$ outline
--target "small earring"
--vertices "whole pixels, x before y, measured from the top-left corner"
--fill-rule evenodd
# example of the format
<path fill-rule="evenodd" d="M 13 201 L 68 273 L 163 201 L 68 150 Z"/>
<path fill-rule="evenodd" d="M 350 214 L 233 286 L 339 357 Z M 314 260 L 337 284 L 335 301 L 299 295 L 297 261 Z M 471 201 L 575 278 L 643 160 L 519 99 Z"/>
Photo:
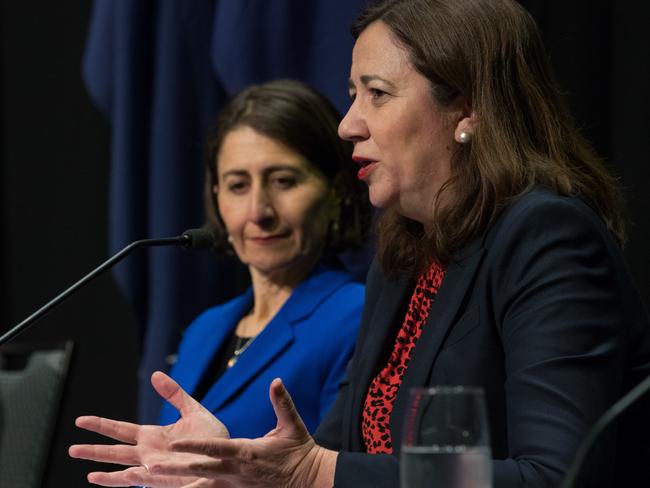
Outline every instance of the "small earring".
<path fill-rule="evenodd" d="M 471 141 L 472 135 L 470 132 L 463 131 L 459 134 L 458 138 L 458 142 L 462 144 L 465 144 Z"/>
<path fill-rule="evenodd" d="M 228 233 L 227 241 L 231 244 L 233 243 L 233 237 L 229 234 Z"/>

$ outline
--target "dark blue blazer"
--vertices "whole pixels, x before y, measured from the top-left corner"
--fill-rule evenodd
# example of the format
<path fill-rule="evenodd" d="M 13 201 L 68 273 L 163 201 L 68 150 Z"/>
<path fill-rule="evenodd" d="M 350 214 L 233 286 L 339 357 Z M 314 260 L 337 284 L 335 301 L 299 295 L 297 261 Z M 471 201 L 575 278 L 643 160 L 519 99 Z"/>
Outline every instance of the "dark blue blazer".
<path fill-rule="evenodd" d="M 255 438 L 263 435 L 276 426 L 276 418 L 269 400 L 269 385 L 274 378 L 280 377 L 288 389 L 308 428 L 313 431 L 330 407 L 337 393 L 338 387 L 354 348 L 363 305 L 364 286 L 353 282 L 348 274 L 340 270 L 319 265 L 304 282 L 299 285 L 276 315 L 250 345 L 233 367 L 227 370 L 213 385 L 201 402 L 226 425 L 232 437 Z M 228 340 L 242 316 L 251 308 L 253 296 L 250 288 L 246 293 L 224 304 L 211 308 L 198 317 L 187 329 L 180 345 L 178 358 L 170 374 L 190 395 L 197 386 L 202 375 L 223 343 Z M 164 404 L 160 419 L 162 425 L 178 420 L 178 413 L 170 404 Z"/>
<path fill-rule="evenodd" d="M 370 382 L 386 361 L 386 343 L 392 344 L 413 288 L 412 282 L 387 279 L 376 264 L 371 267 L 366 285 L 366 302 L 358 344 L 336 403 L 314 436 L 319 444 L 342 452 L 337 459 L 335 487 L 397 488 L 402 423 L 410 387 L 430 385 L 477 385 L 485 390 L 492 445 L 494 488 L 527 487 L 557 487 L 589 427 L 623 394 L 650 373 L 650 341 L 648 317 L 626 271 L 619 247 L 595 213 L 579 200 L 536 190 L 517 199 L 481 237 L 464 249 L 448 267 L 396 399 L 390 425 L 395 455 L 367 455 L 360 432 L 363 402 Z M 650 462 L 649 401 L 636 407 L 616 429 L 600 440 L 594 455 L 588 486 L 625 486 L 625 476 Z"/>

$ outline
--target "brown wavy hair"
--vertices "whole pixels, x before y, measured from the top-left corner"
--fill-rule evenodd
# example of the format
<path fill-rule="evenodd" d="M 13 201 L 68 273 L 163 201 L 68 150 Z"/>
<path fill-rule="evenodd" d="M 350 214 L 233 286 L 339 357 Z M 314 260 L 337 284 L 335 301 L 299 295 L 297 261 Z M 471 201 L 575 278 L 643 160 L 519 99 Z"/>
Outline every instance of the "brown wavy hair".
<path fill-rule="evenodd" d="M 430 81 L 432 97 L 441 107 L 454 107 L 464 103 L 470 106 L 478 121 L 469 144 L 459 144 L 451 161 L 452 176 L 440 189 L 436 199 L 450 203 L 435 206 L 432 231 L 425 232 L 422 225 L 406 218 L 389 208 L 381 214 L 378 224 L 378 257 L 387 275 L 416 275 L 434 259 L 446 263 L 453 259 L 453 254 L 486 229 L 513 199 L 536 186 L 544 187 L 559 194 L 579 197 L 597 213 L 622 245 L 625 235 L 621 195 L 616 181 L 605 168 L 602 161 L 580 133 L 566 107 L 548 60 L 537 25 L 528 12 L 513 0 L 384 0 L 371 5 L 361 15 L 351 30 L 356 39 L 372 22 L 381 21 L 389 27 L 394 37 L 407 51 L 413 67 Z"/>
<path fill-rule="evenodd" d="M 208 227 L 213 234 L 215 242 L 214 250 L 229 254 L 233 252 L 212 189 L 217 182 L 217 159 L 220 148 L 226 135 L 237 128 L 248 127 L 296 151 L 322 172 L 335 190 L 340 202 L 339 220 L 329 231 L 326 251 L 338 252 L 361 245 L 366 237 L 371 219 L 371 210 L 365 186 L 358 181 L 355 166 L 351 159 L 352 147 L 350 143 L 339 139 L 337 131 L 341 116 L 328 99 L 303 82 L 292 80 L 275 80 L 262 84 L 250 86 L 231 99 L 219 114 L 216 121 L 207 138 L 205 164 L 204 205 Z"/>

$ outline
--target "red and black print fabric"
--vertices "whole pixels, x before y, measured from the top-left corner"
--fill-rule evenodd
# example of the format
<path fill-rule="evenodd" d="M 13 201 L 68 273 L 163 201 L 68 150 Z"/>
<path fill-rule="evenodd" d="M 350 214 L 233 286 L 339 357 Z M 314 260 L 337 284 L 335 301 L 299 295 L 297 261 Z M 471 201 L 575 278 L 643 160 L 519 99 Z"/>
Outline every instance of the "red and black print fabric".
<path fill-rule="evenodd" d="M 363 439 L 367 453 L 382 453 L 391 454 L 393 450 L 389 423 L 394 401 L 402 381 L 402 377 L 410 361 L 414 347 L 421 334 L 423 326 L 429 314 L 430 308 L 442 281 L 445 271 L 443 267 L 435 262 L 418 279 L 409 303 L 408 309 L 401 327 L 397 334 L 396 341 L 387 363 L 370 384 L 363 409 L 362 430 Z"/>

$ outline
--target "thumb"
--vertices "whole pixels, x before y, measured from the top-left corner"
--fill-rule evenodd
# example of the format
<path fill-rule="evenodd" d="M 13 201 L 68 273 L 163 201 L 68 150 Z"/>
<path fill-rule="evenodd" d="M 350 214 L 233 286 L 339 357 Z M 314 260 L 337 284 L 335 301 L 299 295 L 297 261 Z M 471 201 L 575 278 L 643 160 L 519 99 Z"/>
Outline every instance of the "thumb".
<path fill-rule="evenodd" d="M 299 414 L 289 393 L 280 379 L 278 377 L 271 382 L 269 395 L 272 405 L 277 418 L 277 425 L 276 430 L 280 431 L 287 430 L 292 434 L 292 437 L 309 437 L 309 434 L 302 419 Z"/>
<path fill-rule="evenodd" d="M 159 371 L 152 373 L 151 382 L 158 394 L 172 405 L 180 412 L 181 416 L 185 416 L 190 413 L 204 409 L 201 404 L 184 391 L 171 377 Z"/>

